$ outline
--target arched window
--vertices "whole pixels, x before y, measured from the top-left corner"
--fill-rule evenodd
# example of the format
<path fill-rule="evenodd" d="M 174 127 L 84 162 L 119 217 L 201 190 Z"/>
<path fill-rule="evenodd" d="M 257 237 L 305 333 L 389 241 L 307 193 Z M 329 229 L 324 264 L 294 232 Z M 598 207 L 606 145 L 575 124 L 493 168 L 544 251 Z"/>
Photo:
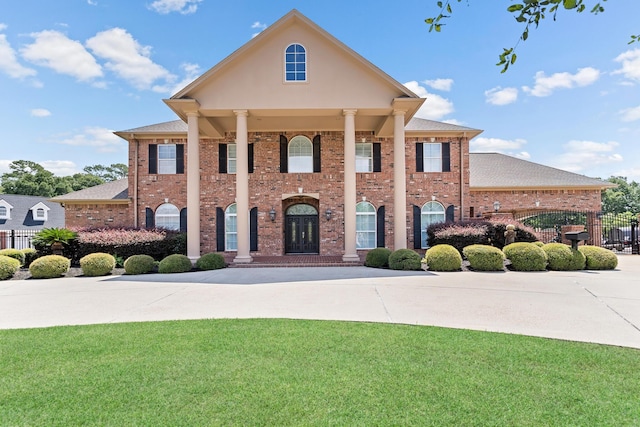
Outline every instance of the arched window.
<path fill-rule="evenodd" d="M 435 201 L 431 201 L 422 206 L 421 213 L 421 248 L 427 248 L 427 234 L 426 230 L 429 225 L 446 221 L 445 220 L 445 209 L 443 205 Z"/>
<path fill-rule="evenodd" d="M 304 136 L 297 136 L 292 138 L 288 146 L 288 172 L 293 173 L 297 172 L 300 173 L 313 173 L 313 145 L 310 139 Z"/>
<path fill-rule="evenodd" d="M 376 247 L 376 209 L 370 202 L 361 202 L 356 205 L 356 239 L 357 249 L 372 249 Z"/>
<path fill-rule="evenodd" d="M 225 214 L 225 251 L 237 251 L 237 204 L 232 204 L 226 209 Z"/>
<path fill-rule="evenodd" d="M 35 211 L 36 215 L 36 219 L 44 219 L 45 217 L 45 211 L 43 208 L 39 208 Z"/>
<path fill-rule="evenodd" d="M 306 50 L 301 44 L 291 44 L 286 48 L 285 55 L 285 81 L 290 82 L 303 82 L 307 80 L 306 67 L 307 61 Z"/>
<path fill-rule="evenodd" d="M 180 226 L 180 214 L 178 209 L 174 204 L 166 203 L 161 205 L 156 209 L 155 216 L 155 226 L 161 228 L 172 230 L 179 230 Z"/>

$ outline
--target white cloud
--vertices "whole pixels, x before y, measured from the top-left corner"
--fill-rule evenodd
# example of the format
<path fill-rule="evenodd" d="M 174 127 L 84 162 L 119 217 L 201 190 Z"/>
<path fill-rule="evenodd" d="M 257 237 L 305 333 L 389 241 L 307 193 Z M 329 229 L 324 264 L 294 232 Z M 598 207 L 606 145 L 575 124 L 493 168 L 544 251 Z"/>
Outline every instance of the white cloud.
<path fill-rule="evenodd" d="M 485 92 L 486 102 L 493 105 L 507 105 L 512 103 L 516 101 L 518 96 L 518 88 L 508 87 L 503 89 L 503 88 L 499 86 L 486 91 Z"/>
<path fill-rule="evenodd" d="M 561 169 L 573 172 L 578 172 L 599 166 L 623 161 L 623 156 L 613 151 L 620 145 L 614 141 L 602 143 L 591 141 L 586 141 L 572 140 L 563 146 L 565 153 L 558 156 L 553 159 L 552 164 Z"/>
<path fill-rule="evenodd" d="M 87 0 L 87 3 L 90 5 L 95 6 L 99 3 L 97 1 L 93 0 Z"/>
<path fill-rule="evenodd" d="M 75 163 L 71 161 L 65 160 L 47 160 L 47 161 L 38 162 L 43 168 L 57 176 L 69 176 L 79 172 Z"/>
<path fill-rule="evenodd" d="M 591 67 L 578 69 L 577 73 L 573 74 L 567 72 L 557 73 L 547 77 L 543 71 L 537 72 L 535 76 L 535 84 L 533 88 L 527 86 L 523 86 L 522 90 L 533 96 L 540 97 L 550 96 L 555 90 L 563 88 L 568 89 L 576 87 L 581 87 L 590 85 L 597 81 L 600 76 L 600 71 Z"/>
<path fill-rule="evenodd" d="M 452 102 L 447 99 L 435 94 L 430 93 L 416 81 L 411 81 L 403 84 L 406 87 L 417 95 L 422 98 L 427 98 L 421 107 L 415 115 L 416 117 L 421 118 L 435 120 L 440 120 L 447 115 L 455 111 Z"/>
<path fill-rule="evenodd" d="M 519 151 L 527 144 L 527 140 L 521 139 L 508 140 L 497 138 L 491 138 L 481 137 L 479 138 L 475 138 L 470 141 L 470 152 L 497 152 L 524 159 L 528 159 L 531 157 L 529 153 L 525 151 Z"/>
<path fill-rule="evenodd" d="M 252 38 L 256 37 L 261 32 L 265 29 L 266 29 L 267 25 L 259 22 L 260 21 L 257 21 L 253 23 L 251 27 L 253 29 L 258 29 L 259 31 L 255 33 L 252 34 Z"/>
<path fill-rule="evenodd" d="M 14 160 L 1 160 L 0 158 L 0 175 L 11 172 L 11 170 L 9 166 L 13 161 Z"/>
<path fill-rule="evenodd" d="M 147 46 L 142 46 L 125 30 L 118 27 L 98 33 L 86 42 L 87 47 L 96 55 L 107 60 L 105 67 L 134 86 L 138 89 L 150 89 L 156 80 L 161 79 L 171 82 L 176 78 L 160 65 L 154 63 L 150 58 L 151 48 Z"/>
<path fill-rule="evenodd" d="M 95 59 L 83 46 L 80 42 L 70 39 L 65 35 L 57 31 L 50 30 L 30 34 L 36 41 L 20 50 L 23 58 L 29 61 L 42 66 L 48 67 L 59 73 L 72 76 L 81 81 L 90 81 L 96 78 L 103 76 L 102 69 Z"/>
<path fill-rule="evenodd" d="M 632 168 L 630 169 L 626 169 L 620 170 L 611 175 L 616 176 L 622 176 L 626 177 L 629 181 L 633 181 L 640 182 L 640 168 Z"/>
<path fill-rule="evenodd" d="M 18 62 L 14 49 L 11 47 L 4 34 L 0 34 L 0 70 L 12 78 L 22 79 L 26 77 L 34 76 L 38 73 L 34 70 L 23 66 Z"/>
<path fill-rule="evenodd" d="M 423 83 L 432 88 L 437 90 L 444 91 L 450 91 L 452 86 L 454 82 L 453 79 L 435 79 L 431 80 L 424 80 Z"/>
<path fill-rule="evenodd" d="M 63 139 L 57 142 L 61 144 L 74 146 L 95 147 L 98 152 L 106 153 L 107 152 L 115 152 L 121 149 L 124 145 L 124 141 L 112 133 L 113 131 L 105 128 L 97 127 L 86 127 L 83 132 L 75 135 L 69 138 Z"/>
<path fill-rule="evenodd" d="M 0 31 L 3 31 L 7 29 L 7 25 L 3 23 L 0 23 Z"/>
<path fill-rule="evenodd" d="M 621 74 L 628 79 L 633 80 L 640 82 L 640 49 L 633 49 L 625 52 L 616 57 L 614 61 L 622 63 L 622 68 L 613 72 L 612 74 Z"/>
<path fill-rule="evenodd" d="M 51 116 L 51 112 L 50 111 L 45 109 L 38 108 L 36 109 L 32 109 L 31 112 L 31 116 L 38 117 L 46 117 Z"/>
<path fill-rule="evenodd" d="M 161 14 L 168 14 L 172 12 L 178 12 L 184 15 L 194 13 L 197 11 L 198 5 L 202 0 L 157 0 L 150 4 L 149 6 L 150 9 L 155 11 Z"/>
<path fill-rule="evenodd" d="M 630 122 L 640 120 L 640 106 L 638 106 L 638 107 L 625 109 L 620 111 L 619 114 L 621 114 L 621 120 L 625 122 Z"/>
<path fill-rule="evenodd" d="M 201 72 L 201 68 L 198 64 L 184 63 L 179 66 L 185 72 L 185 76 L 182 80 L 175 84 L 174 84 L 172 89 L 167 91 L 173 95 L 191 83 L 200 76 Z M 155 87 L 154 90 L 157 91 Z M 164 91 L 161 93 L 165 93 Z"/>

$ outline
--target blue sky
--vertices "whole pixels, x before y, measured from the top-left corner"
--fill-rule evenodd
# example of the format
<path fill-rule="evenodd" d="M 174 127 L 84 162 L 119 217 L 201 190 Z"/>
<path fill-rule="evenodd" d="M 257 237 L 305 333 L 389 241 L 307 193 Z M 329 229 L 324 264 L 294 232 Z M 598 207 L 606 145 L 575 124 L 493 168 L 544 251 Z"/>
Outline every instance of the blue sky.
<path fill-rule="evenodd" d="M 435 0 L 392 2 L 386 1 L 236 0 L 229 2 L 209 0 L 22 0 L 3 7 L 0 16 L 0 123 L 3 133 L 0 155 L 0 173 L 7 172 L 11 160 L 31 160 L 59 175 L 68 175 L 94 164 L 127 163 L 127 144 L 111 132 L 177 119 L 170 109 L 161 101 L 216 64 L 294 7 L 401 83 L 427 99 L 418 116 L 485 130 L 471 142 L 471 151 L 499 152 L 594 177 L 624 176 L 640 182 L 640 43 L 628 45 L 630 35 L 640 33 L 640 0 L 619 0 L 604 3 L 606 12 L 599 15 L 560 12 L 555 22 L 547 20 L 517 47 L 518 62 L 504 75 L 495 64 L 502 48 L 514 46 L 522 29 L 506 10 L 512 1 L 471 0 L 453 3 L 454 14 L 440 34 L 430 33 L 424 19 L 437 13 Z"/>

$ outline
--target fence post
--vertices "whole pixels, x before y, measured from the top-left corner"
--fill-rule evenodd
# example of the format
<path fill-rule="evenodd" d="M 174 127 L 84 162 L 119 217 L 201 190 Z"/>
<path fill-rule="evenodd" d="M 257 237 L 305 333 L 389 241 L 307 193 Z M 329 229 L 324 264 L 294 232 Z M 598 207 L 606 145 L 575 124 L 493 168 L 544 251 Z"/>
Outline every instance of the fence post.
<path fill-rule="evenodd" d="M 11 243 L 10 247 L 13 249 L 15 249 L 16 245 L 15 247 L 15 230 L 11 230 Z"/>
<path fill-rule="evenodd" d="M 631 219 L 631 236 L 632 254 L 640 254 L 639 246 L 640 244 L 638 237 L 638 221 L 637 219 L 633 219 L 632 221 Z"/>

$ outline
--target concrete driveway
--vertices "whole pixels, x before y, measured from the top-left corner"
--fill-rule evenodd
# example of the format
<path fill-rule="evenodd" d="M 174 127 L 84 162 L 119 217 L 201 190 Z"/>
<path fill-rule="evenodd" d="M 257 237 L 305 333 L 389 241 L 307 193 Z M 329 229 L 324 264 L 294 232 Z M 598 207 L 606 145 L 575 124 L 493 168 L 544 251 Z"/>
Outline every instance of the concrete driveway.
<path fill-rule="evenodd" d="M 229 269 L 178 274 L 128 276 L 82 277 L 40 280 L 13 280 L 0 282 L 0 328 L 5 329 L 105 323 L 214 318 L 276 318 L 344 320 L 429 325 L 519 334 L 640 348 L 640 256 L 622 254 L 617 271 L 542 272 L 529 273 L 517 272 L 482 273 L 476 272 L 434 273 L 430 272 L 400 272 L 359 267 L 284 268 Z"/>

